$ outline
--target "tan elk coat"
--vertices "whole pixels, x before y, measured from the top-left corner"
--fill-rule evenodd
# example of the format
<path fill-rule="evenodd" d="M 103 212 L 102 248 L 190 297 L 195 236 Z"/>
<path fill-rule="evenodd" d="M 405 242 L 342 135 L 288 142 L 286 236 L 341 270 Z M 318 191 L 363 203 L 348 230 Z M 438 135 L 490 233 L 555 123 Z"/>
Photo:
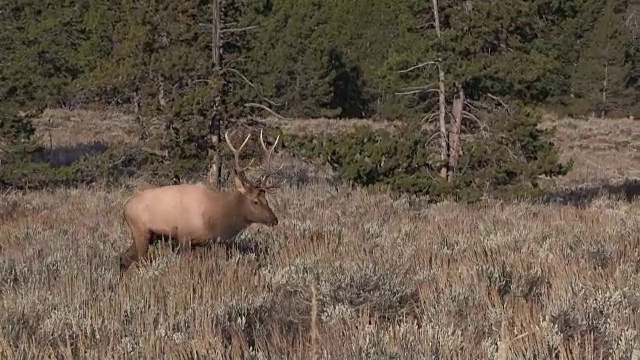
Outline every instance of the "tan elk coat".
<path fill-rule="evenodd" d="M 238 150 L 233 147 L 226 133 L 226 139 L 234 154 L 236 166 L 234 170 L 234 189 L 227 191 L 215 191 L 201 183 L 172 185 L 148 189 L 136 193 L 124 202 L 124 218 L 131 232 L 132 244 L 120 257 L 120 266 L 122 271 L 127 270 L 132 263 L 145 258 L 153 235 L 163 235 L 183 245 L 194 246 L 205 246 L 212 240 L 226 240 L 234 237 L 240 232 L 253 223 L 259 223 L 271 226 L 278 225 L 278 219 L 270 207 L 266 199 L 266 180 L 272 173 L 267 173 L 257 185 L 247 180 L 243 169 L 239 165 L 239 153 L 249 139 L 250 134 Z M 277 143 L 277 138 L 271 150 L 267 148 L 260 133 L 260 141 L 267 154 L 266 164 L 270 164 L 270 156 Z"/>

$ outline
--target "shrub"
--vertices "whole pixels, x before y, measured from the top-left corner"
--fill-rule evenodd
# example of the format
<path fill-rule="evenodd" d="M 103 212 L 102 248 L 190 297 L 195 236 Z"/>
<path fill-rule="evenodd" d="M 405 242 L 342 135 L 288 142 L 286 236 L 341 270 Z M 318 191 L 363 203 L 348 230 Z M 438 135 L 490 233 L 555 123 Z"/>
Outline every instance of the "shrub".
<path fill-rule="evenodd" d="M 435 201 L 450 198 L 467 201 L 477 200 L 485 194 L 498 197 L 518 197 L 535 195 L 539 192 L 538 179 L 543 176 L 557 176 L 566 174 L 570 170 L 571 162 L 565 164 L 560 162 L 552 138 L 555 129 L 541 129 L 538 125 L 540 117 L 530 109 L 522 108 L 513 113 L 495 112 L 489 118 L 486 131 L 463 135 L 463 148 L 458 167 L 454 171 L 455 178 L 450 183 L 439 177 L 437 171 L 441 163 L 436 142 L 426 143 L 433 136 L 417 124 L 407 124 L 395 130 L 375 130 L 369 126 L 360 126 L 348 132 L 337 134 L 316 134 L 286 135 L 284 140 L 294 153 L 308 159 L 317 158 L 329 164 L 339 178 L 348 183 L 369 187 L 380 187 L 397 192 L 428 196 Z"/>

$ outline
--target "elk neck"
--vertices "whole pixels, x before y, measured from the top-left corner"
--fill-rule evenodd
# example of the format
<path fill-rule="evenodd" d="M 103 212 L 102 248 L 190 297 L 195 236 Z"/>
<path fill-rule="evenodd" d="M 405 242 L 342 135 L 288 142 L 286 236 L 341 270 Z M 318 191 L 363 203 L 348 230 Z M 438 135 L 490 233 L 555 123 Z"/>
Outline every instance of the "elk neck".
<path fill-rule="evenodd" d="M 211 207 L 211 211 L 209 213 L 209 218 L 207 222 L 219 228 L 220 231 L 226 234 L 233 235 L 247 227 L 250 223 L 247 219 L 243 212 L 244 204 L 244 196 L 238 191 L 232 190 L 228 192 L 219 193 L 208 202 Z"/>

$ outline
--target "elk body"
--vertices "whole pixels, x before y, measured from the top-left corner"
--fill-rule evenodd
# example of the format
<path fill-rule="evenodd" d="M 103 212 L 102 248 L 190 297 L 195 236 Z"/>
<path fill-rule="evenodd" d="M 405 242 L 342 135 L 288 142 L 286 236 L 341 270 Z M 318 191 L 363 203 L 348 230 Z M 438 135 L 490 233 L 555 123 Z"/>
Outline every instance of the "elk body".
<path fill-rule="evenodd" d="M 213 239 L 226 240 L 232 238 L 253 223 L 274 226 L 278 224 L 278 219 L 269 205 L 265 195 L 269 187 L 265 185 L 267 178 L 274 172 L 267 172 L 258 183 L 252 183 L 245 176 L 245 170 L 239 166 L 239 154 L 251 136 L 246 137 L 239 149 L 235 149 L 226 133 L 225 138 L 234 155 L 235 160 L 234 179 L 234 188 L 229 191 L 214 191 L 201 183 L 172 185 L 143 190 L 135 194 L 125 201 L 123 211 L 125 220 L 131 232 L 132 244 L 120 257 L 120 269 L 125 272 L 133 262 L 145 259 L 153 235 L 164 235 L 185 246 L 205 246 Z M 270 165 L 270 158 L 279 138 L 275 142 L 269 150 L 260 133 L 260 142 L 266 153 L 266 164 Z"/>

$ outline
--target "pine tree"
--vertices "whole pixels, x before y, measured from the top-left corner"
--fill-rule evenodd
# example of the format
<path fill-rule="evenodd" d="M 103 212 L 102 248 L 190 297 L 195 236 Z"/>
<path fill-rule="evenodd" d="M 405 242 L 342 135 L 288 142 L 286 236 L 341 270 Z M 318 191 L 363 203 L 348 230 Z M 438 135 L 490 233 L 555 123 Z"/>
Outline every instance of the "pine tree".
<path fill-rule="evenodd" d="M 628 80 L 631 73 L 632 67 L 627 56 L 627 51 L 631 48 L 630 39 L 626 31 L 623 18 L 626 10 L 626 1 L 608 0 L 603 8 L 593 29 L 585 41 L 575 74 L 572 81 L 576 99 L 575 105 L 577 112 L 591 112 L 598 116 L 612 115 L 624 113 L 626 108 L 633 103 L 633 91 L 627 87 Z"/>
<path fill-rule="evenodd" d="M 19 11 L 26 6 L 25 1 L 18 0 L 0 5 L 0 135 L 0 158 L 7 162 L 18 163 L 28 160 L 29 156 L 37 147 L 33 138 L 35 131 L 31 120 L 40 114 L 44 108 L 47 92 L 42 84 L 43 80 L 38 67 L 42 65 L 38 50 L 34 48 L 26 50 L 23 44 L 33 44 L 38 39 L 33 37 L 39 33 L 38 28 L 43 25 L 33 23 L 30 18 L 33 14 Z"/>

